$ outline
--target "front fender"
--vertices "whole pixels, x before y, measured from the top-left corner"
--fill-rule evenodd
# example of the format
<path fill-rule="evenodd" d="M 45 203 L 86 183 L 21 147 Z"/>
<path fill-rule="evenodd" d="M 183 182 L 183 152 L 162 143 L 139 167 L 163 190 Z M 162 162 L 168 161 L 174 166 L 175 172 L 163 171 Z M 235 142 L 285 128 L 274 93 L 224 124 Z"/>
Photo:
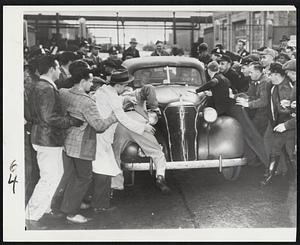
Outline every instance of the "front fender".
<path fill-rule="evenodd" d="M 220 155 L 224 158 L 238 158 L 243 156 L 244 150 L 244 145 L 243 132 L 241 126 L 238 121 L 233 118 L 226 116 L 222 116 L 217 118 L 216 122 L 212 123 L 207 127 L 200 127 L 198 135 L 198 160 L 211 159 L 218 159 Z"/>
<path fill-rule="evenodd" d="M 121 154 L 121 162 L 124 163 L 128 163 L 149 162 L 150 158 L 145 156 L 140 147 L 136 142 L 130 141 L 125 147 L 123 152 Z M 165 138 L 163 134 L 157 130 L 155 134 L 156 139 L 160 145 L 162 150 L 165 155 L 167 161 L 171 160 L 170 159 L 168 145 Z"/>

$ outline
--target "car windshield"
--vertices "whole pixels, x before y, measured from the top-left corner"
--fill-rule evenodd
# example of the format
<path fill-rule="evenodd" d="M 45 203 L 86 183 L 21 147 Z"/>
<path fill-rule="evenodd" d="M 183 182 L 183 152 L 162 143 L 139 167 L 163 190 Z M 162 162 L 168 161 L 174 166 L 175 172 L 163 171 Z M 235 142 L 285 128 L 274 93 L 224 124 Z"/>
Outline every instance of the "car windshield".
<path fill-rule="evenodd" d="M 133 74 L 135 78 L 133 83 L 134 87 L 140 87 L 146 84 L 158 85 L 163 84 L 169 84 L 188 85 L 201 86 L 203 83 L 199 72 L 197 69 L 188 67 L 176 67 L 164 66 L 166 67 L 147 68 L 138 70 Z"/>

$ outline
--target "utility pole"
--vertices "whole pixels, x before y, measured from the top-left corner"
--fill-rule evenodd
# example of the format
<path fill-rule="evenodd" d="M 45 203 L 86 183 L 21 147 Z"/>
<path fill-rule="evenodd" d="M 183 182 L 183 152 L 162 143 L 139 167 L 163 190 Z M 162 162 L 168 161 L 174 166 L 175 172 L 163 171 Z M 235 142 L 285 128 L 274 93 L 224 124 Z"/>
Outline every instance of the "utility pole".
<path fill-rule="evenodd" d="M 175 11 L 173 13 L 173 41 L 174 45 L 177 44 L 176 31 L 176 24 Z"/>
<path fill-rule="evenodd" d="M 166 22 L 164 22 L 164 44 L 166 44 Z"/>
<path fill-rule="evenodd" d="M 116 16 L 117 20 L 117 44 L 119 48 L 119 22 L 118 24 L 119 20 L 118 12 L 116 13 L 117 17 Z"/>
<path fill-rule="evenodd" d="M 122 21 L 123 37 L 123 50 L 125 50 L 125 30 L 124 21 Z"/>

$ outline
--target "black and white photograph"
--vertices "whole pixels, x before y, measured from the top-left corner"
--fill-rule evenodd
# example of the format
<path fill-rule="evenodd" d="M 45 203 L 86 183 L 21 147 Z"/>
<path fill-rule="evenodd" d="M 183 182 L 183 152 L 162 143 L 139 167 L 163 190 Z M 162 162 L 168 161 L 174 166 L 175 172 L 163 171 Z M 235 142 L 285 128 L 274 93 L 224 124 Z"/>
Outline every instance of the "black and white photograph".
<path fill-rule="evenodd" d="M 13 241 L 248 241 L 296 241 L 297 221 L 297 135 L 296 130 L 297 22 L 296 9 L 293 5 L 269 6 L 150 5 L 114 6 L 42 6 L 5 6 L 3 12 L 4 41 L 3 46 L 4 97 L 3 116 L 4 127 L 3 200 L 4 238 Z"/>

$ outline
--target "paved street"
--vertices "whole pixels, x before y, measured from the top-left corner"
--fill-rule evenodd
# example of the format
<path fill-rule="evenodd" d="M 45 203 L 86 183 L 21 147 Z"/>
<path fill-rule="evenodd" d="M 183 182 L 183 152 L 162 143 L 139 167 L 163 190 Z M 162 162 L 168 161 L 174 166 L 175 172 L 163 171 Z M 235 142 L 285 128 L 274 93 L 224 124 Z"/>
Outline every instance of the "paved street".
<path fill-rule="evenodd" d="M 167 172 L 167 179 L 173 193 L 168 196 L 161 195 L 153 184 L 153 180 L 148 172 L 137 172 L 135 186 L 127 187 L 125 191 L 117 194 L 111 204 L 118 207 L 115 210 L 93 216 L 91 211 L 87 210 L 82 213 L 94 218 L 89 223 L 82 225 L 68 224 L 64 219 L 58 220 L 43 217 L 42 222 L 50 229 L 143 229 L 182 228 L 269 228 L 294 227 L 296 214 L 295 210 L 296 201 L 295 192 L 289 186 L 287 180 L 282 177 L 277 177 L 273 184 L 262 189 L 258 184 L 264 168 L 244 167 L 238 180 L 233 182 L 227 181 L 215 169 L 181 170 Z"/>

